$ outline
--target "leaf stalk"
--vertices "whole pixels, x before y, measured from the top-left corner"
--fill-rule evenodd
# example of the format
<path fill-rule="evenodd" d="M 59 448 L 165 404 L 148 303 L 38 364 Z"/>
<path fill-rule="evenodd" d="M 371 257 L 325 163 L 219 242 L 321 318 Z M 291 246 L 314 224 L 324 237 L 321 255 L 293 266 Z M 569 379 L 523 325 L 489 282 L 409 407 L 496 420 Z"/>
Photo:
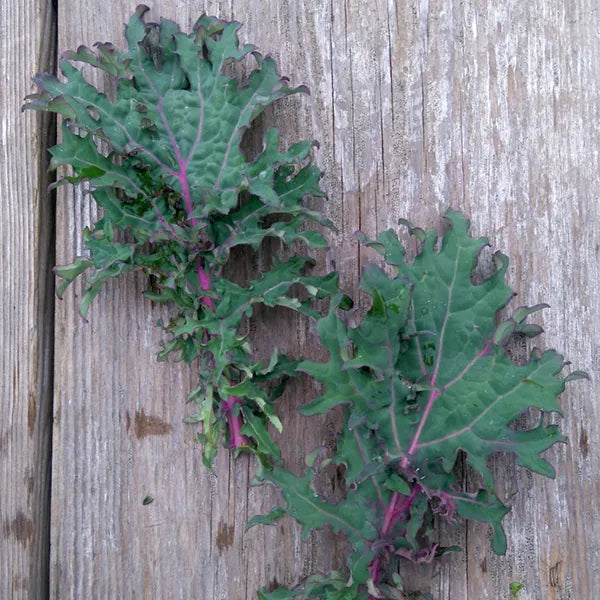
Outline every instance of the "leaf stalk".
<path fill-rule="evenodd" d="M 422 489 L 419 484 L 415 484 L 411 491 L 410 495 L 404 496 L 398 492 L 393 492 L 384 514 L 384 519 L 381 531 L 381 538 L 387 538 L 390 533 L 398 522 L 406 520 L 409 514 L 410 509 L 417 495 Z M 380 552 L 373 560 L 369 566 L 370 578 L 376 588 L 379 581 L 383 564 L 384 553 Z M 376 596 L 369 596 L 369 600 L 376 600 Z"/>

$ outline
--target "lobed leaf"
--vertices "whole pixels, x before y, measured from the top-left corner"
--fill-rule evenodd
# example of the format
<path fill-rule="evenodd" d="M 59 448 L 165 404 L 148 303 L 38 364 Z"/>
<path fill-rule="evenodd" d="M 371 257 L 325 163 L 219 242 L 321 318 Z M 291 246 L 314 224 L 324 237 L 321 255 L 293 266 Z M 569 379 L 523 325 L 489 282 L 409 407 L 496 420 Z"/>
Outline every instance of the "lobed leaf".
<path fill-rule="evenodd" d="M 275 61 L 238 40 L 239 24 L 201 15 L 190 33 L 183 33 L 175 22 L 145 23 L 146 6 L 139 5 L 126 26 L 127 51 L 121 52 L 108 42 L 63 53 L 59 65 L 62 78 L 42 73 L 33 78 L 40 92 L 27 98 L 24 108 L 54 112 L 63 116 L 62 141 L 51 150 L 53 168 L 64 168 L 59 183 L 83 184 L 102 210 L 102 216 L 84 235 L 85 256 L 57 269 L 59 295 L 80 274 L 87 280 L 81 310 L 83 316 L 107 279 L 135 270 L 150 276 L 151 287 L 145 294 L 154 301 L 173 304 L 177 313 L 163 326 L 168 336 L 158 357 L 161 361 L 174 353 L 189 363 L 198 360 L 200 385 L 188 398 L 200 407 L 190 420 L 203 424 L 204 459 L 209 466 L 226 423 L 226 438 L 275 459 L 280 455 L 268 436 L 267 421 L 280 428 L 273 404 L 288 374 L 280 366 L 290 362 L 279 356 L 279 367 L 268 370 L 252 359 L 252 349 L 240 330 L 256 304 L 282 306 L 315 316 L 311 303 L 337 290 L 337 276 L 311 277 L 303 272 L 312 264 L 308 258 L 294 256 L 285 263 L 277 261 L 258 280 L 234 283 L 228 277 L 232 249 L 241 245 L 258 251 L 266 237 L 276 238 L 283 244 L 319 248 L 327 245 L 321 231 L 306 228 L 307 220 L 332 229 L 332 223 L 306 205 L 306 199 L 324 196 L 319 186 L 320 172 L 310 161 L 313 142 L 303 141 L 284 148 L 276 128 L 266 130 L 261 151 L 251 161 L 240 146 L 243 135 L 262 111 L 280 98 L 307 90 L 301 86 L 294 88 L 278 73 Z M 91 66 L 111 78 L 116 92 L 110 96 L 90 83 L 78 65 Z M 236 73 L 249 59 L 255 64 L 243 81 Z M 230 408 L 232 393 L 246 394 Z M 302 299 L 295 294 L 299 286 L 304 289 Z"/>
<path fill-rule="evenodd" d="M 345 418 L 333 461 L 345 467 L 346 498 L 335 505 L 312 491 L 313 469 L 300 479 L 276 469 L 259 476 L 281 487 L 288 514 L 300 521 L 304 531 L 327 524 L 345 533 L 354 550 L 348 560 L 349 578 L 345 588 L 369 598 L 410 598 L 401 581 L 387 582 L 385 574 L 402 558 L 424 564 L 452 548 L 441 548 L 431 537 L 434 515 L 454 522 L 458 516 L 491 524 L 493 531 L 492 548 L 501 555 L 507 547 L 501 521 L 510 509 L 495 492 L 494 477 L 486 463 L 495 452 L 513 452 L 519 465 L 546 476 L 554 476 L 553 467 L 540 455 L 553 444 L 564 440 L 557 426 L 544 424 L 544 412 L 561 412 L 556 400 L 568 379 L 558 376 L 565 362 L 554 350 L 534 351 L 524 364 L 514 365 L 503 348 L 512 333 L 537 334 L 541 330 L 525 323 L 525 318 L 546 305 L 518 308 L 510 318 L 497 324 L 497 315 L 514 294 L 504 281 L 508 260 L 502 255 L 495 256 L 496 272 L 477 284 L 472 276 L 486 238 L 474 239 L 468 235 L 468 223 L 459 213 L 447 212 L 449 227 L 439 243 L 435 232 L 411 229 L 423 243 L 412 264 L 405 262 L 404 249 L 394 232 L 386 231 L 375 240 L 364 242 L 381 253 L 394 272 L 391 276 L 375 265 L 363 269 L 361 287 L 371 298 L 371 308 L 357 327 L 348 326 L 340 314 L 341 296 L 334 297 L 329 314 L 318 320 L 318 334 L 330 357 L 327 363 L 304 361 L 297 367 L 324 385 L 324 394 L 300 409 L 307 415 L 323 413 L 339 405 L 345 406 Z M 459 453 L 481 477 L 485 487 L 473 493 L 462 490 L 453 470 Z M 541 412 L 537 424 L 525 430 L 515 428 L 516 420 L 532 407 Z M 329 598 L 326 588 L 305 597 L 307 587 L 299 586 L 290 597 Z"/>

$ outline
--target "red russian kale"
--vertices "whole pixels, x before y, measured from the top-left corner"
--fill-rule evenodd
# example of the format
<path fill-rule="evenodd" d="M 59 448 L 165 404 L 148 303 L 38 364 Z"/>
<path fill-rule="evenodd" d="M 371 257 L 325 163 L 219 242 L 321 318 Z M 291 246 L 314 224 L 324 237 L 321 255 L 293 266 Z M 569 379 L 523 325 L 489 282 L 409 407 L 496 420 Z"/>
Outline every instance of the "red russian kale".
<path fill-rule="evenodd" d="M 372 297 L 372 307 L 356 328 L 349 327 L 339 315 L 339 295 L 328 315 L 318 321 L 319 336 L 330 356 L 328 363 L 302 362 L 298 368 L 325 385 L 324 394 L 300 410 L 305 415 L 321 414 L 341 404 L 347 408 L 333 461 L 345 467 L 346 495 L 341 502 L 333 503 L 315 493 L 313 464 L 301 479 L 282 469 L 264 470 L 258 476 L 281 487 L 287 509 L 271 514 L 271 521 L 286 513 L 297 519 L 306 531 L 327 525 L 346 534 L 354 550 L 348 559 L 349 576 L 314 577 L 298 588 L 261 594 L 263 599 L 322 598 L 329 600 L 409 598 L 398 570 L 400 559 L 426 564 L 447 551 L 431 539 L 434 516 L 454 523 L 460 517 L 489 523 L 493 530 L 492 549 L 501 555 L 507 547 L 501 520 L 511 508 L 496 493 L 488 460 L 495 452 L 512 452 L 520 465 L 551 478 L 555 471 L 540 454 L 553 444 L 564 440 L 556 425 L 546 425 L 542 414 L 561 411 L 556 401 L 566 381 L 586 376 L 580 372 L 558 378 L 565 361 L 555 351 L 533 351 L 525 364 L 515 365 L 503 347 L 512 335 L 535 337 L 542 329 L 526 323 L 527 316 L 546 305 L 519 308 L 498 326 L 495 317 L 514 294 L 504 281 L 508 259 L 499 253 L 494 257 L 496 272 L 480 283 L 473 284 L 473 273 L 486 239 L 471 239 L 465 219 L 458 213 L 447 212 L 450 225 L 438 252 L 436 232 L 411 229 L 423 245 L 412 265 L 405 262 L 404 249 L 393 230 L 366 244 L 378 250 L 396 273 L 391 277 L 374 265 L 363 270 L 361 288 Z M 464 492 L 453 471 L 458 455 L 463 453 L 469 466 L 481 475 L 482 487 L 475 493 Z M 540 412 L 535 426 L 527 430 L 516 430 L 514 422 L 532 407 Z"/>
<path fill-rule="evenodd" d="M 262 457 L 279 458 L 279 450 L 268 437 L 266 420 L 281 428 L 273 406 L 274 394 L 264 382 L 294 373 L 294 362 L 274 350 L 269 366 L 253 360 L 250 346 L 241 332 L 243 318 L 251 316 L 254 304 L 279 305 L 313 315 L 309 300 L 328 295 L 337 290 L 337 276 L 308 277 L 303 272 L 313 261 L 301 255 L 273 264 L 260 278 L 241 285 L 227 278 L 231 250 L 242 245 L 257 250 L 266 237 L 278 238 L 285 245 L 301 242 L 313 249 L 326 245 L 319 231 L 304 229 L 307 219 L 331 228 L 331 223 L 304 205 L 306 197 L 324 196 L 319 187 L 320 173 L 310 160 L 311 142 L 298 142 L 282 152 L 276 128 L 265 132 L 262 151 L 250 161 L 239 146 L 252 121 L 274 101 L 305 89 L 291 87 L 277 72 L 275 62 L 248 45 L 240 46 L 237 36 L 238 25 L 202 15 L 190 34 L 182 33 L 174 22 L 162 19 L 159 24 L 142 21 L 147 7 L 139 6 L 126 27 L 128 52 L 120 53 L 109 43 L 96 43 L 96 52 L 84 47 L 64 54 L 59 62 L 64 81 L 44 73 L 34 78 L 41 92 L 28 98 L 24 108 L 56 112 L 63 116 L 62 142 L 51 150 L 53 168 L 67 164 L 72 172 L 59 183 L 85 183 L 104 215 L 83 233 L 87 255 L 55 270 L 62 280 L 58 290 L 61 295 L 72 280 L 85 272 L 87 287 L 81 306 L 83 316 L 106 279 L 135 270 L 151 276 L 151 289 L 145 294 L 154 301 L 174 303 L 178 312 L 164 327 L 170 336 L 158 358 L 177 352 L 185 362 L 199 361 L 199 386 L 187 398 L 199 405 L 193 420 L 203 422 L 204 461 L 210 466 L 220 437 L 226 428 L 230 447 L 256 449 Z M 112 77 L 117 88 L 114 100 L 90 84 L 72 62 L 87 63 Z M 250 54 L 257 65 L 243 85 L 229 73 Z M 289 292 L 294 283 L 304 288 L 304 301 Z"/>

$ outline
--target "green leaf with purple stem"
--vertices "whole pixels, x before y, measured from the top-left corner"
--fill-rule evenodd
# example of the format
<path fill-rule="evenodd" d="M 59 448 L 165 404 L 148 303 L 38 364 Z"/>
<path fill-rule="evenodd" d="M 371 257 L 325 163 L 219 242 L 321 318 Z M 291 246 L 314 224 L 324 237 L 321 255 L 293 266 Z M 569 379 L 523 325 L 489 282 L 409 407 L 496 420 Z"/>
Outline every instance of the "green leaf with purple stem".
<path fill-rule="evenodd" d="M 258 251 L 266 238 L 275 238 L 283 245 L 301 243 L 312 249 L 327 245 L 321 232 L 306 226 L 307 220 L 331 229 L 331 222 L 305 203 L 308 198 L 322 197 L 319 171 L 311 161 L 312 141 L 302 141 L 285 148 L 276 128 L 265 131 L 262 146 L 251 160 L 241 146 L 242 138 L 258 115 L 280 98 L 307 90 L 302 86 L 294 88 L 277 71 L 275 60 L 238 41 L 240 24 L 202 15 L 188 34 L 171 21 L 144 22 L 148 8 L 140 4 L 124 30 L 128 47 L 123 53 L 107 42 L 63 53 L 58 64 L 63 77 L 39 73 L 34 79 L 40 92 L 27 98 L 24 108 L 54 112 L 64 116 L 61 142 L 51 150 L 53 168 L 65 167 L 60 183 L 83 184 L 102 210 L 102 215 L 84 235 L 85 255 L 58 269 L 60 294 L 80 274 L 87 280 L 80 312 L 84 315 L 106 280 L 134 270 L 151 277 L 147 298 L 174 306 L 174 316 L 162 325 L 168 335 L 158 359 L 176 354 L 188 363 L 198 360 L 200 384 L 188 398 L 199 407 L 189 420 L 203 424 L 204 462 L 210 466 L 223 432 L 230 443 L 259 451 L 262 455 L 279 456 L 268 436 L 267 421 L 278 424 L 273 404 L 288 374 L 280 367 L 290 361 L 279 354 L 279 366 L 266 371 L 240 330 L 257 304 L 289 308 L 315 317 L 312 301 L 337 291 L 337 275 L 307 276 L 312 260 L 294 255 L 286 263 L 267 258 L 259 279 L 235 283 L 228 278 L 232 250 L 241 245 Z M 114 93 L 106 93 L 88 81 L 77 63 L 94 68 L 111 81 Z M 227 394 L 241 385 L 250 393 L 248 397 Z M 245 79 L 233 74 L 254 63 Z"/>
<path fill-rule="evenodd" d="M 558 376 L 565 363 L 553 350 L 535 351 L 524 364 L 514 365 L 503 348 L 511 334 L 534 335 L 541 330 L 525 325 L 525 318 L 543 306 L 518 308 L 506 321 L 497 324 L 497 316 L 514 294 L 504 281 L 508 260 L 499 254 L 494 257 L 495 272 L 477 284 L 472 277 L 486 240 L 468 236 L 468 223 L 459 213 L 447 212 L 449 227 L 439 243 L 436 233 L 412 229 L 423 245 L 412 263 L 405 262 L 404 249 L 392 230 L 365 244 L 381 252 L 393 273 L 371 265 L 363 270 L 361 287 L 372 298 L 370 310 L 356 327 L 348 326 L 339 307 L 340 296 L 333 302 L 329 314 L 319 319 L 318 332 L 329 357 L 328 363 L 302 362 L 298 368 L 324 385 L 324 394 L 302 408 L 304 415 L 319 414 L 343 404 L 346 414 L 333 461 L 345 467 L 346 496 L 336 504 L 314 494 L 312 469 L 302 479 L 276 469 L 259 473 L 260 478 L 280 486 L 288 514 L 300 521 L 305 532 L 325 524 L 345 533 L 353 549 L 348 561 L 348 583 L 370 598 L 410 597 L 399 582 L 391 583 L 386 573 L 395 572 L 400 558 L 426 564 L 452 548 L 441 548 L 431 536 L 434 517 L 454 522 L 459 516 L 491 524 L 493 531 L 492 549 L 501 554 L 507 549 L 501 522 L 510 508 L 495 492 L 494 476 L 486 463 L 495 452 L 510 452 L 516 456 L 517 463 L 545 476 L 554 476 L 554 470 L 541 454 L 553 444 L 564 440 L 556 425 L 547 425 L 542 417 L 545 412 L 561 413 L 557 401 L 567 379 Z M 481 476 L 485 487 L 473 492 L 462 490 L 453 470 L 459 454 L 466 455 L 466 462 Z M 515 422 L 532 407 L 541 411 L 536 423 L 526 431 L 515 427 Z M 303 596 L 307 588 L 299 586 L 291 597 L 329 598 L 325 589 L 310 596 Z M 356 525 L 360 522 L 370 525 L 368 535 Z"/>

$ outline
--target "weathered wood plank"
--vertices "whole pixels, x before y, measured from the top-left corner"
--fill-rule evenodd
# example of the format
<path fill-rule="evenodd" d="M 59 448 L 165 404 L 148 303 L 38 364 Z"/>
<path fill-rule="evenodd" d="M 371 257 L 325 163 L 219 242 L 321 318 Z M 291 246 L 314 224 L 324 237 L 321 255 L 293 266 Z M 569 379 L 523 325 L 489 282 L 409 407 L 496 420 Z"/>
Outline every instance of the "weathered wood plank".
<path fill-rule="evenodd" d="M 0 598 L 45 598 L 47 591 L 49 536 L 49 504 L 52 365 L 53 257 L 53 206 L 47 190 L 48 183 L 46 150 L 53 131 L 50 118 L 29 112 L 22 116 L 20 109 L 24 96 L 33 92 L 32 75 L 41 70 L 52 70 L 54 61 L 55 17 L 50 0 L 30 0 L 21 2 L 3 2 L 0 6 L 0 70 L 3 80 L 0 90 L 1 123 L 0 128 L 0 238 L 2 246 L 0 273 L 2 301 L 0 321 L 0 406 L 3 417 L 0 426 L 0 585 Z"/>
<path fill-rule="evenodd" d="M 600 81 L 597 74 L 599 14 L 591 0 L 488 3 L 433 0 L 310 3 L 238 2 L 205 4 L 209 12 L 246 23 L 241 36 L 275 55 L 291 81 L 309 84 L 313 97 L 288 99 L 265 118 L 280 127 L 285 140 L 318 137 L 330 216 L 341 228 L 323 262 L 340 270 L 344 285 L 355 293 L 361 263 L 369 258 L 349 237 L 359 227 L 371 236 L 406 216 L 423 226 L 440 226 L 440 214 L 450 205 L 471 215 L 474 234 L 484 235 L 511 257 L 510 283 L 519 293 L 518 303 L 548 302 L 554 307 L 541 317 L 548 332 L 541 343 L 563 350 L 576 366 L 592 372 L 593 384 L 574 383 L 562 401 L 570 444 L 548 452 L 559 473 L 553 482 L 516 470 L 520 492 L 515 498 L 515 512 L 506 521 L 510 552 L 500 559 L 490 553 L 487 530 L 473 523 L 464 532 L 440 532 L 443 541 L 465 545 L 467 553 L 447 557 L 431 573 L 412 575 L 440 599 L 508 598 L 510 581 L 524 582 L 520 600 L 594 598 L 600 591 L 597 561 L 600 527 L 597 504 L 599 460 L 592 448 L 600 433 L 594 399 L 597 389 L 600 350 L 593 326 L 600 316 L 597 220 Z M 342 546 L 319 534 L 303 545 L 293 523 L 242 532 L 246 517 L 272 507 L 278 497 L 272 490 L 248 489 L 250 466 L 243 459 L 234 464 L 224 451 L 218 458 L 216 479 L 202 469 L 192 427 L 183 426 L 183 398 L 194 376 L 176 365 L 155 365 L 152 357 L 160 336 L 152 324 L 164 313 L 140 298 L 143 282 L 132 279 L 109 286 L 93 306 L 87 326 L 77 316 L 77 302 L 70 293 L 57 311 L 56 417 L 53 472 L 52 597 L 187 597 L 219 599 L 255 598 L 255 589 L 272 582 L 291 583 L 312 571 L 341 565 Z M 116 7 L 107 18 L 102 2 L 88 1 L 60 13 L 60 49 L 104 39 L 121 43 L 122 25 L 135 3 Z M 295 415 L 294 406 L 315 394 L 306 381 L 291 389 L 284 407 L 288 465 L 299 469 L 303 453 L 319 443 L 330 443 L 333 424 L 324 419 L 316 427 Z M 80 246 L 79 231 L 92 209 L 80 198 L 62 197 L 58 219 L 59 261 L 68 261 Z M 297 354 L 315 346 L 303 321 L 279 314 L 271 317 Z M 160 6 L 162 13 L 189 27 L 197 15 L 181 3 Z M 495 467 L 505 482 L 515 468 L 509 459 L 500 459 Z M 253 337 L 259 350 L 267 342 L 258 331 Z M 150 506 L 141 506 L 146 492 L 156 499 Z"/>

